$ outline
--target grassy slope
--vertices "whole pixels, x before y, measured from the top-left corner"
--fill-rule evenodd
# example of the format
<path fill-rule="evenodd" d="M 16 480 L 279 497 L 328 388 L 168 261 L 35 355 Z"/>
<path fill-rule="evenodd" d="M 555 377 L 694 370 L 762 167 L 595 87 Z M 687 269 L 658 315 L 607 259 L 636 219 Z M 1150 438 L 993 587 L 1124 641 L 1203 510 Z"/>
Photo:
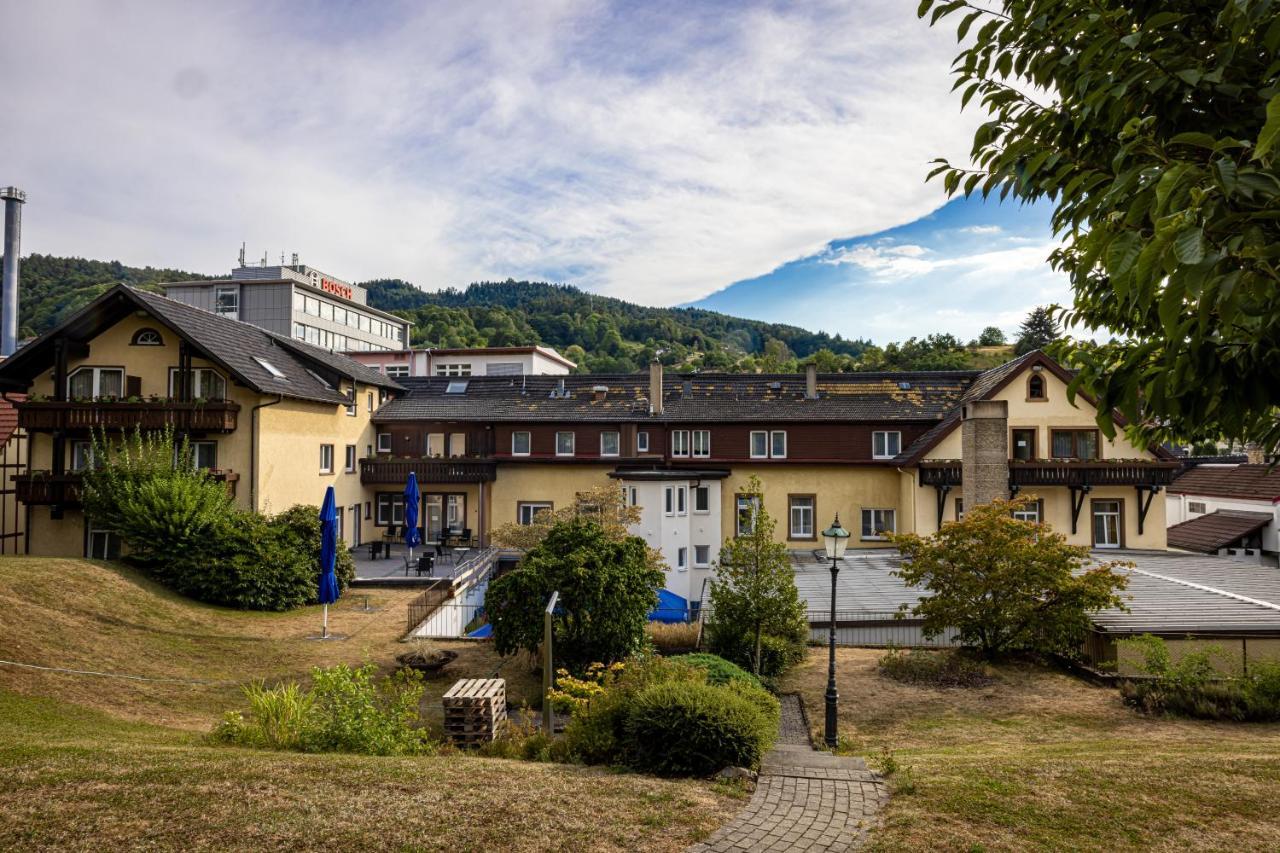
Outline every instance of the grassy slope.
<path fill-rule="evenodd" d="M 462 755 L 407 759 L 279 754 L 206 746 L 201 737 L 224 710 L 240 705 L 239 685 L 249 680 L 304 678 L 312 665 L 371 660 L 387 666 L 398 651 L 408 593 L 380 593 L 372 603 L 386 609 L 366 615 L 345 602 L 331 608 L 330 629 L 353 636 L 346 642 L 316 643 L 303 639 L 319 625 L 318 607 L 287 614 L 242 613 L 190 603 L 120 568 L 74 560 L 3 558 L 0 569 L 0 658 L 75 669 L 220 681 L 209 685 L 154 683 L 0 668 L 0 815 L 0 848 L 107 848 L 139 844 L 166 849 L 195 847 L 255 849 L 308 847 L 323 837 L 333 849 L 679 849 L 723 823 L 739 804 L 701 782 L 674 782 L 567 767 L 481 759 Z M 496 659 L 485 645 L 460 643 L 452 677 L 498 674 L 507 678 L 512 696 L 531 695 L 536 683 L 522 667 Z M 453 678 L 431 681 L 423 710 L 437 713 L 440 695 Z"/>
<path fill-rule="evenodd" d="M 896 794 L 885 815 L 885 826 L 872 837 L 874 849 L 1274 850 L 1280 848 L 1280 824 L 1274 805 L 1280 797 L 1280 726 L 1227 724 L 1145 718 L 1124 707 L 1114 690 L 1090 686 L 1067 675 L 1024 666 L 1001 666 L 997 683 L 987 688 L 946 690 L 899 684 L 876 674 L 877 651 L 846 649 L 838 650 L 841 732 L 848 750 L 874 759 L 886 748 L 912 770 L 916 792 Z M 820 726 L 826 677 L 825 650 L 813 649 L 807 662 L 789 677 L 790 686 L 802 692 L 814 723 Z"/>

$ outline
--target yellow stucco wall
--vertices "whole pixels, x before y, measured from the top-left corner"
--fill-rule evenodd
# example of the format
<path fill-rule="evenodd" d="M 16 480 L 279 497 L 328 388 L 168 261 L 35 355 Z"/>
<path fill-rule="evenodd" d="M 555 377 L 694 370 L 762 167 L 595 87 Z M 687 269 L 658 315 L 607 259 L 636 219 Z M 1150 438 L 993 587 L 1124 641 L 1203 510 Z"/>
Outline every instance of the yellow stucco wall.
<path fill-rule="evenodd" d="M 550 501 L 556 509 L 572 505 L 578 493 L 602 486 L 621 486 L 606 475 L 617 466 L 612 464 L 597 465 L 517 463 L 498 465 L 495 479 L 488 487 L 491 491 L 489 529 L 516 521 L 517 503 Z"/>
<path fill-rule="evenodd" d="M 1133 487 L 1096 487 L 1087 495 L 1079 516 L 1076 534 L 1071 534 L 1071 492 L 1065 487 L 1046 487 L 1039 490 L 1026 489 L 1023 494 L 1044 500 L 1044 521 L 1066 536 L 1073 545 L 1092 545 L 1090 501 L 1112 499 L 1123 501 L 1123 543 L 1126 548 L 1163 550 L 1167 547 L 1165 501 L 1159 494 L 1152 501 L 1140 536 L 1138 532 L 1139 496 Z M 1027 380 L 1031 371 L 1024 370 L 993 398 L 1007 401 L 1009 429 L 1036 429 L 1036 458 L 1049 458 L 1050 431 L 1056 428 L 1096 428 L 1095 408 L 1081 396 L 1073 406 L 1067 399 L 1066 384 L 1047 370 L 1040 373 L 1045 382 L 1047 400 L 1038 402 L 1027 400 Z M 904 472 L 904 490 L 909 490 L 912 496 L 909 500 L 916 520 L 916 532 L 926 536 L 937 531 L 936 493 L 932 487 L 919 488 L 917 471 Z M 1135 446 L 1120 432 L 1112 442 L 1100 434 L 1099 455 L 1101 459 L 1155 459 L 1150 451 Z M 961 429 L 958 425 L 925 456 L 927 460 L 961 459 Z M 955 500 L 963 497 L 963 488 L 954 488 L 946 497 L 943 521 L 955 521 Z"/>
<path fill-rule="evenodd" d="M 838 512 L 844 527 L 852 533 L 849 548 L 889 547 L 885 542 L 860 539 L 861 509 L 892 509 L 896 511 L 898 531 L 903 531 L 904 518 L 900 505 L 899 476 L 894 468 L 878 466 L 812 466 L 788 464 L 784 465 L 737 465 L 721 485 L 722 539 L 734 536 L 736 520 L 736 495 L 748 491 L 748 481 L 753 474 L 759 477 L 765 496 L 765 507 L 776 523 L 776 540 L 798 550 L 824 547 L 819 533 L 828 527 Z M 789 498 L 790 494 L 815 495 L 815 530 L 819 535 L 817 539 L 789 540 Z"/>

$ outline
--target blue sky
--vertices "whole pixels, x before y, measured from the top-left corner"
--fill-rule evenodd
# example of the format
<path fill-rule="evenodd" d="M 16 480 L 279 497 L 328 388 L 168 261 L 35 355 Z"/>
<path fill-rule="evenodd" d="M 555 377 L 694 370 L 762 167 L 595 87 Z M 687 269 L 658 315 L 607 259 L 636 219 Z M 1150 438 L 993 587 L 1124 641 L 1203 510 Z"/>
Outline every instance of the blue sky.
<path fill-rule="evenodd" d="M 967 334 L 977 310 L 1021 311 L 1029 269 L 1019 268 L 1008 293 L 976 297 L 979 260 L 954 261 L 983 247 L 922 223 L 919 231 L 891 231 L 932 214 L 945 200 L 922 180 L 935 156 L 964 161 L 981 114 L 960 111 L 948 70 L 957 47 L 950 29 L 932 30 L 914 17 L 915 3 L 874 0 L 611 2 L 605 0 L 321 2 L 317 0 L 228 0 L 216 3 L 91 0 L 39 3 L 0 0 L 0 31 L 22 34 L 0 51 L 0 109 L 6 120 L 0 182 L 27 190 L 23 251 L 83 256 L 217 273 L 229 270 L 243 240 L 252 259 L 298 252 L 304 262 L 351 280 L 398 276 L 429 290 L 506 277 L 555 280 L 654 306 L 709 300 L 729 310 L 787 316 L 788 320 L 876 338 L 943 329 Z M 883 264 L 866 254 L 896 251 L 873 243 L 832 244 L 859 235 L 885 235 L 923 252 Z M 1033 239 L 1010 212 L 994 212 L 1010 239 Z M 819 304 L 828 284 L 850 309 L 832 313 Z M 916 316 L 922 326 L 895 324 L 894 312 Z M 774 282 L 795 293 L 770 303 Z"/>
<path fill-rule="evenodd" d="M 953 200 L 936 211 L 907 224 L 865 236 L 833 241 L 817 253 L 785 263 L 767 274 L 740 281 L 690 304 L 746 317 L 779 322 L 886 343 L 932 332 L 950 332 L 967 341 L 992 324 L 1011 334 L 1034 306 L 1070 300 L 1065 276 L 1053 271 L 1045 260 L 1054 247 L 1047 205 L 1026 206 L 1011 202 L 986 201 L 976 198 Z"/>

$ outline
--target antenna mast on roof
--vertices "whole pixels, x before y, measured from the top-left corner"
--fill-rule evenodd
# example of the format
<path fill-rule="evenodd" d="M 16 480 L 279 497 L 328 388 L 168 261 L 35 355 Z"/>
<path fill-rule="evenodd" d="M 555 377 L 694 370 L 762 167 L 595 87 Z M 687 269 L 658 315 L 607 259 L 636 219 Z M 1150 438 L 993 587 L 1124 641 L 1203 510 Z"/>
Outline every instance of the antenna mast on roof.
<path fill-rule="evenodd" d="M 245 267 L 246 263 L 246 246 L 245 242 L 242 242 L 242 245 L 239 251 L 238 258 L 238 262 L 240 267 Z"/>

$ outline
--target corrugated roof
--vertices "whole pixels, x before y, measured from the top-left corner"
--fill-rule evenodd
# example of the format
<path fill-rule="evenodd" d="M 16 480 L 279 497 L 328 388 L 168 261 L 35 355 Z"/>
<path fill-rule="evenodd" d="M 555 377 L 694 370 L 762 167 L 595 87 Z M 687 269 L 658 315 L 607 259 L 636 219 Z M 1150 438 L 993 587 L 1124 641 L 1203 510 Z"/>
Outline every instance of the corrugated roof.
<path fill-rule="evenodd" d="M 1199 553 L 1214 554 L 1221 548 L 1234 544 L 1243 538 L 1260 530 L 1273 520 L 1273 515 L 1269 513 L 1227 510 L 1220 510 L 1169 527 L 1167 531 L 1167 542 L 1170 547 Z"/>
<path fill-rule="evenodd" d="M 760 375 L 702 374 L 687 377 L 668 375 L 664 378 L 664 415 L 649 418 L 649 374 L 638 374 L 503 377 L 497 376 L 469 377 L 464 393 L 447 393 L 451 378 L 438 377 L 401 379 L 408 392 L 385 405 L 375 415 L 378 422 L 413 420 L 558 421 L 633 421 L 639 418 L 673 422 L 758 421 L 890 421 L 929 422 L 941 418 L 958 401 L 978 373 L 970 371 L 922 373 L 822 374 L 818 381 L 818 399 L 806 399 L 804 374 Z M 608 387 L 602 399 L 597 399 L 596 387 Z"/>
<path fill-rule="evenodd" d="M 1200 465 L 1188 470 L 1176 479 L 1168 488 L 1169 493 L 1270 501 L 1280 501 L 1280 466 L 1272 467 L 1265 464 L 1242 464 L 1229 466 L 1209 465 Z"/>

